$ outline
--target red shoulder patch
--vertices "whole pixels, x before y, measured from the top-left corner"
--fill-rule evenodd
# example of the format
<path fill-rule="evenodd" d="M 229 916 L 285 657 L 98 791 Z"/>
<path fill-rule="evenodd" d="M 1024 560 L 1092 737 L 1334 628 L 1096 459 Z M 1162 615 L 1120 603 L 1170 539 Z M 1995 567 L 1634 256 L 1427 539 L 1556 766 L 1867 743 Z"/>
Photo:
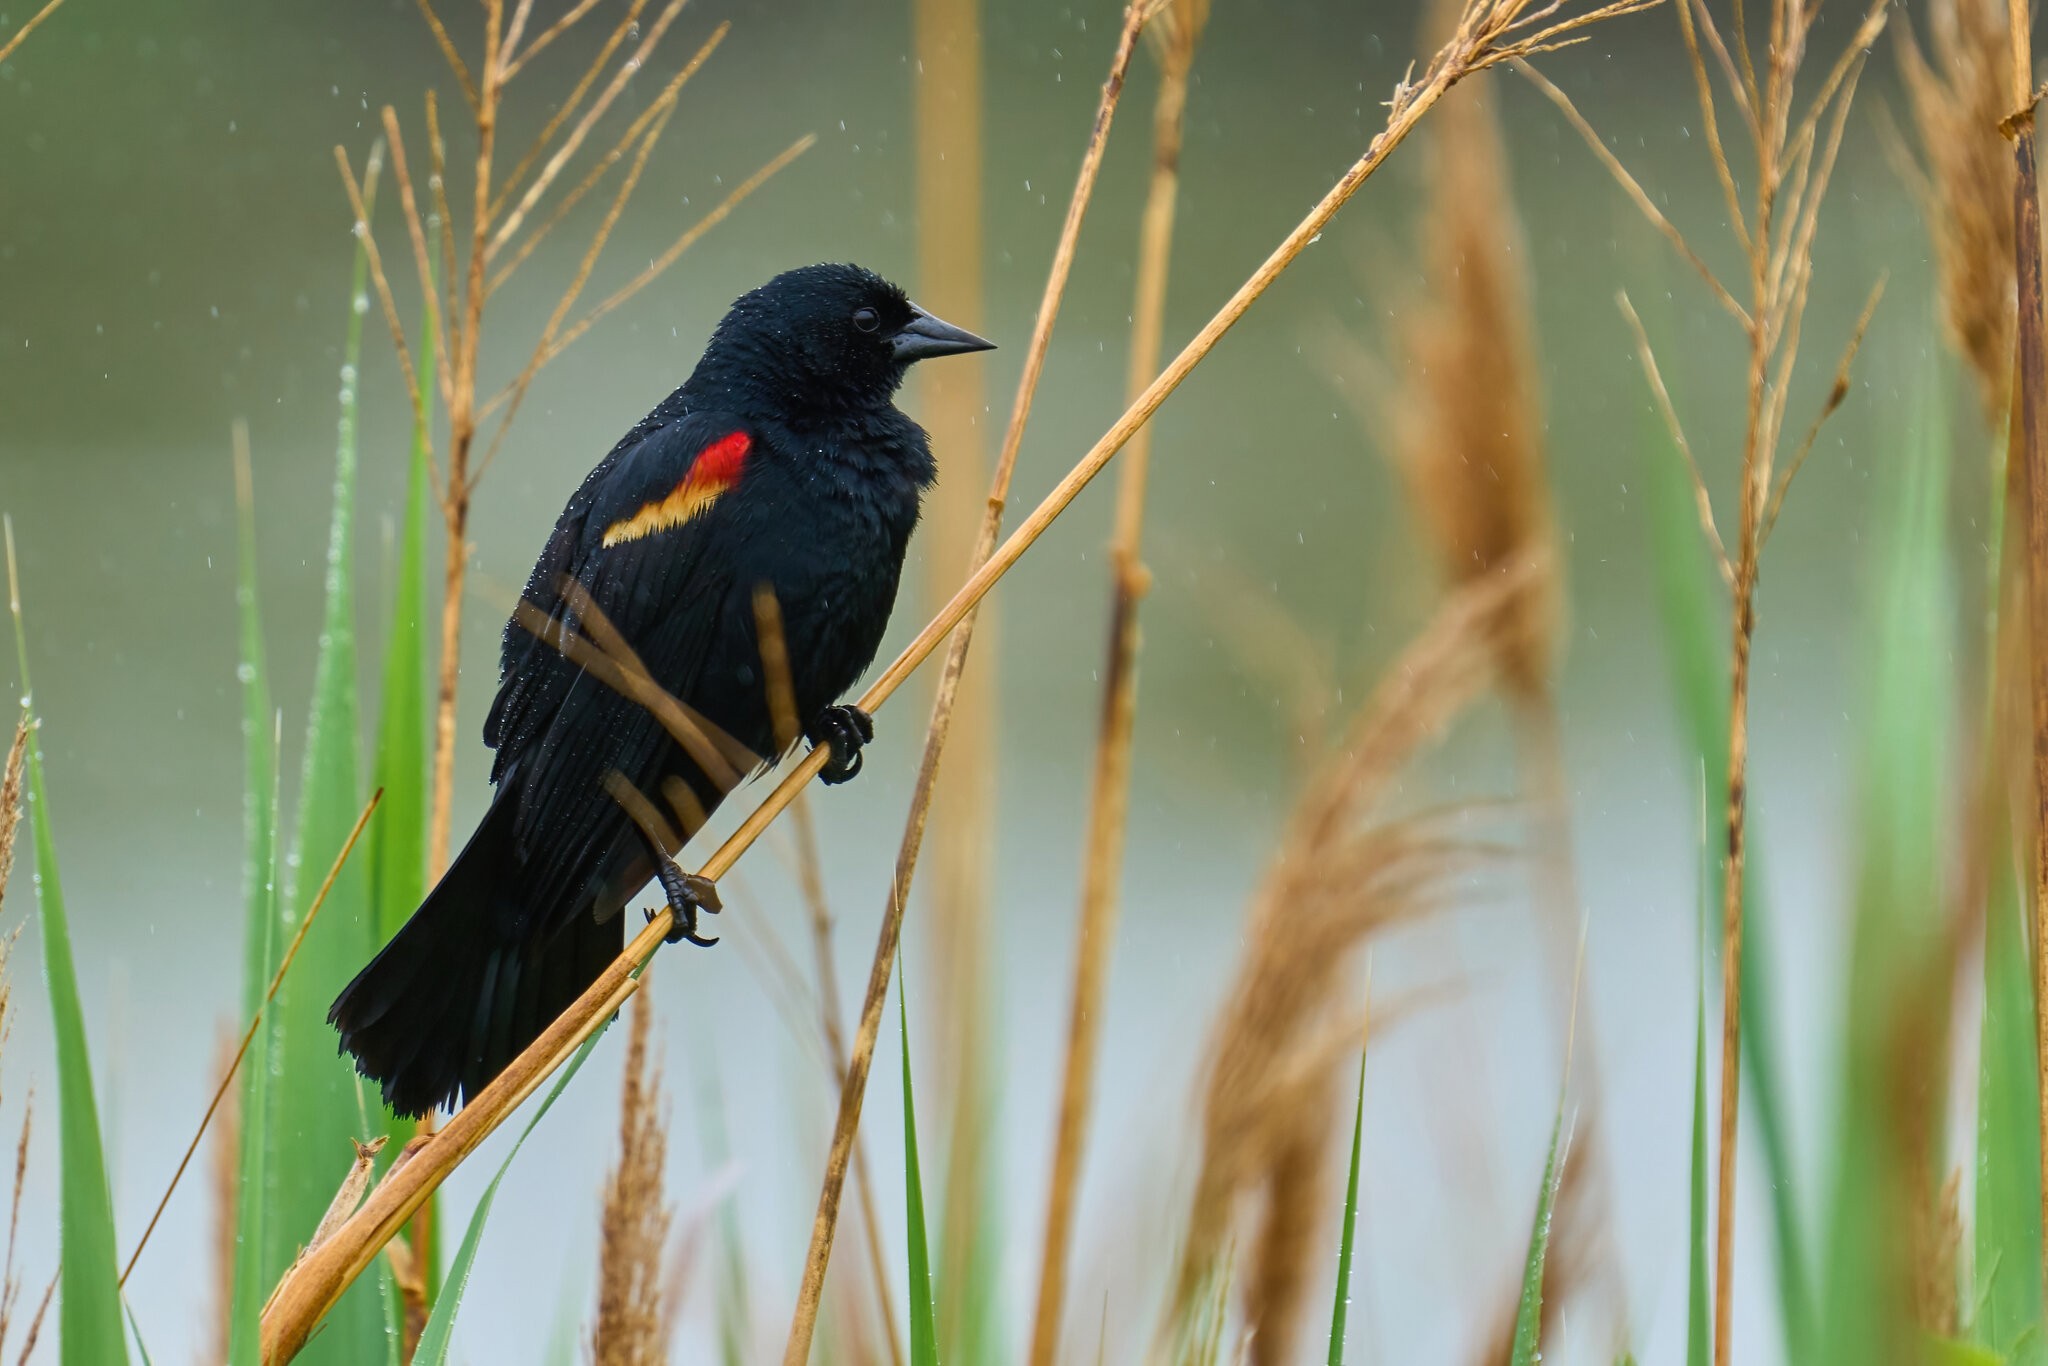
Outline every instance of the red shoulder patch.
<path fill-rule="evenodd" d="M 610 547 L 683 525 L 707 509 L 715 500 L 738 482 L 751 448 L 751 439 L 743 432 L 733 432 L 711 443 L 699 453 L 685 477 L 663 498 L 645 503 L 635 514 L 606 528 L 601 544 Z"/>

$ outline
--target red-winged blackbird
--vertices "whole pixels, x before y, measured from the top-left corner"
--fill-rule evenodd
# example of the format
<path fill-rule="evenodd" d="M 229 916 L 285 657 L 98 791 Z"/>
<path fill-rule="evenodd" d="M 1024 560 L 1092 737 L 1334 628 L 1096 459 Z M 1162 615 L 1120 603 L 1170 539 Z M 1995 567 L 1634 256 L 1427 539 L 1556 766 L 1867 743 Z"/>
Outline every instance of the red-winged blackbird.
<path fill-rule="evenodd" d="M 833 750 L 823 778 L 841 782 L 857 773 L 869 718 L 836 702 L 873 660 L 893 605 L 907 544 L 935 469 L 926 434 L 891 402 L 911 361 L 988 349 L 992 343 L 922 312 L 896 287 L 858 266 L 820 265 L 787 272 L 735 302 L 688 380 L 623 437 L 569 499 L 524 592 L 556 633 L 581 631 L 584 617 L 608 622 L 656 683 L 755 757 L 778 752 L 754 597 L 764 584 L 780 607 L 794 701 L 810 740 Z M 495 751 L 493 803 L 470 841 L 409 921 L 335 1001 L 329 1016 L 363 1075 L 378 1082 L 391 1109 L 411 1116 L 476 1095 L 623 950 L 623 906 L 656 874 L 677 916 L 674 937 L 697 941 L 695 914 L 716 902 L 620 804 L 620 779 L 679 813 L 688 836 L 729 787 L 683 749 L 655 715 L 575 663 L 516 617 L 504 629 L 500 686 L 483 734 Z"/>

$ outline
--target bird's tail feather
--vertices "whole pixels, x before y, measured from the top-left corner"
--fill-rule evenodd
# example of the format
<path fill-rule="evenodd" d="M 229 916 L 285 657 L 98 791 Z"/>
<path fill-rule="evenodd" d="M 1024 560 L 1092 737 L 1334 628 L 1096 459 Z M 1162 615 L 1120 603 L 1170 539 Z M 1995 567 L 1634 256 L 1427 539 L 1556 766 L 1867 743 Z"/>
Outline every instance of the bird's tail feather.
<path fill-rule="evenodd" d="M 362 1075 L 380 1084 L 386 1105 L 401 1115 L 416 1116 L 472 1098 L 580 994 L 621 949 L 620 919 L 601 924 L 584 908 L 551 934 L 541 928 L 552 916 L 531 913 L 519 903 L 522 880 L 511 830 L 511 802 L 500 799 L 420 908 L 336 999 L 328 1015 Z"/>

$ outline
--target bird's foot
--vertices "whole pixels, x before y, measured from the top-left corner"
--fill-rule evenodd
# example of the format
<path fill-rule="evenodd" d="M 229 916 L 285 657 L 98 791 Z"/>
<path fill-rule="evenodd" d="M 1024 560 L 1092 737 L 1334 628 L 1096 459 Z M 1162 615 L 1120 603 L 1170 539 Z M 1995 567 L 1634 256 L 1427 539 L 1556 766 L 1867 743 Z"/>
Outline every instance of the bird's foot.
<path fill-rule="evenodd" d="M 672 926 L 665 937 L 665 943 L 689 942 L 706 948 L 719 942 L 716 937 L 701 937 L 696 930 L 699 911 L 716 914 L 723 910 L 715 882 L 700 875 L 685 873 L 673 859 L 665 857 L 659 860 L 657 874 L 673 916 Z M 649 910 L 648 918 L 651 922 L 659 912 Z"/>
<path fill-rule="evenodd" d="M 862 747 L 873 739 L 874 730 L 872 718 L 868 713 L 853 705 L 836 705 L 825 708 L 812 723 L 808 732 L 814 746 L 823 745 L 829 748 L 831 756 L 820 772 L 820 779 L 829 786 L 849 781 L 860 772 L 862 765 Z"/>

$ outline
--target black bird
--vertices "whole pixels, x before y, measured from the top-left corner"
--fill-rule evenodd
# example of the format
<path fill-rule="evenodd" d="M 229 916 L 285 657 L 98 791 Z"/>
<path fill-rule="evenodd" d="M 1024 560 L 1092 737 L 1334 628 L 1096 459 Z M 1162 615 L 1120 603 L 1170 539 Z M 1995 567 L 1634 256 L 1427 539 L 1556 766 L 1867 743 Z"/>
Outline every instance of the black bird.
<path fill-rule="evenodd" d="M 753 757 L 779 751 L 756 626 L 755 594 L 765 584 L 780 606 L 795 701 L 811 742 L 831 747 L 826 782 L 852 778 L 872 725 L 856 708 L 835 705 L 873 660 L 891 612 L 908 541 L 935 469 L 926 434 L 891 401 L 912 361 L 989 349 L 992 343 L 926 313 L 882 277 L 848 264 L 790 270 L 738 300 L 717 328 L 691 377 L 625 435 L 569 498 L 524 592 L 558 634 L 603 618 L 638 656 L 650 678 Z M 346 1050 L 396 1113 L 416 1115 L 475 1096 L 623 950 L 624 905 L 656 874 L 676 915 L 674 937 L 697 941 L 696 911 L 717 908 L 708 887 L 685 875 L 616 797 L 621 779 L 679 815 L 687 838 L 735 778 L 691 757 L 654 715 L 575 663 L 515 616 L 503 633 L 500 686 L 483 734 L 494 751 L 494 801 L 467 845 L 404 927 L 339 996 L 328 1014 Z"/>

